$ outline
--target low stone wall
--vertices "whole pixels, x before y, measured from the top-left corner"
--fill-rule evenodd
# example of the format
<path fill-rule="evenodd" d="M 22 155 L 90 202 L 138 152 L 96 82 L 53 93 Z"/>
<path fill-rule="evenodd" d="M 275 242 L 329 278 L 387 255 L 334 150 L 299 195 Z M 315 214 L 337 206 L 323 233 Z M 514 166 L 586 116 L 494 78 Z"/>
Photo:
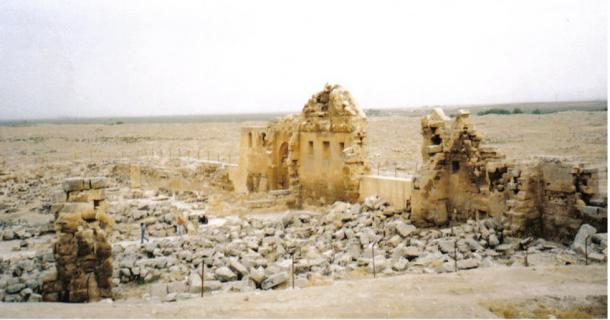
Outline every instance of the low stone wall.
<path fill-rule="evenodd" d="M 174 166 L 166 167 L 159 167 L 135 163 L 122 163 L 115 166 L 113 172 L 117 179 L 128 185 L 132 188 L 140 188 L 152 190 L 159 189 L 176 192 L 193 191 L 204 191 L 212 188 L 233 191 L 233 185 L 229 178 L 230 172 L 229 168 L 235 167 L 235 165 L 221 162 L 185 159 L 177 161 Z"/>
<path fill-rule="evenodd" d="M 400 209 L 404 209 L 408 207 L 410 202 L 412 186 L 412 182 L 411 178 L 403 178 L 383 176 L 367 175 L 361 177 L 360 182 L 359 191 L 360 201 L 361 201 L 370 196 L 378 196 L 388 201 L 393 208 Z"/>

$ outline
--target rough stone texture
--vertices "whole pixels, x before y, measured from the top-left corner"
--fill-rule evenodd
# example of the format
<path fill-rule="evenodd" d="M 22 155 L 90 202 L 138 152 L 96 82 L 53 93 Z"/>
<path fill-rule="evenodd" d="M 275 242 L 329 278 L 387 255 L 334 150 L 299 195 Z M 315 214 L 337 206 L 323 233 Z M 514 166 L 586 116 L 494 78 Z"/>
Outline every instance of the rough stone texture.
<path fill-rule="evenodd" d="M 261 285 L 262 289 L 269 289 L 274 288 L 282 284 L 287 282 L 288 278 L 288 273 L 284 272 L 280 272 L 278 273 L 273 275 L 263 281 Z"/>
<path fill-rule="evenodd" d="M 216 269 L 214 273 L 217 279 L 221 281 L 233 281 L 237 279 L 237 275 L 231 271 L 228 267 L 222 267 Z"/>
<path fill-rule="evenodd" d="M 575 251 L 585 255 L 585 246 L 592 244 L 591 236 L 595 235 L 597 231 L 593 226 L 587 224 L 583 224 L 578 231 L 575 237 L 573 242 L 572 247 Z M 589 238 L 587 244 L 584 242 Z"/>
<path fill-rule="evenodd" d="M 301 114 L 297 116 L 293 115 L 273 122 L 265 127 L 250 127 L 241 129 L 240 156 L 239 166 L 231 177 L 237 192 L 257 192 L 278 189 L 288 189 L 293 197 L 289 204 L 296 207 L 300 206 L 303 202 L 315 204 L 329 204 L 339 200 L 354 202 L 358 200 L 359 176 L 370 171 L 366 163 L 367 129 L 367 119 L 364 113 L 357 105 L 349 92 L 338 85 L 326 85 L 324 90 L 312 96 L 305 105 Z"/>
<path fill-rule="evenodd" d="M 416 230 L 416 227 L 412 225 L 408 225 L 401 221 L 399 221 L 396 225 L 396 230 L 399 235 L 404 238 L 405 237 L 409 236 L 410 234 Z"/>
<path fill-rule="evenodd" d="M 412 183 L 413 187 L 411 200 L 412 220 L 418 226 L 445 225 L 452 221 L 462 221 L 492 217 L 501 222 L 503 236 L 532 235 L 570 242 L 582 223 L 588 223 L 605 232 L 607 228 L 607 209 L 605 201 L 598 201 L 602 196 L 598 194 L 598 171 L 554 158 L 540 158 L 529 161 L 510 161 L 490 147 L 481 145 L 482 137 L 471 125 L 468 112 L 459 110 L 454 120 L 446 116 L 441 109 L 435 109 L 431 114 L 422 118 L 421 123 L 423 139 L 422 148 L 423 167 L 415 174 Z M 498 242 L 494 235 L 489 241 L 492 246 Z"/>
<path fill-rule="evenodd" d="M 80 302 L 97 301 L 107 298 L 112 298 L 112 248 L 107 239 L 107 233 L 112 225 L 112 220 L 106 213 L 107 205 L 103 197 L 103 189 L 91 189 L 90 179 L 76 178 L 71 178 L 64 181 L 63 188 L 67 193 L 67 201 L 57 213 L 55 224 L 57 240 L 54 245 L 53 250 L 57 271 L 49 274 L 43 281 L 42 296 L 43 301 Z M 96 178 L 95 187 L 99 188 L 102 184 Z"/>

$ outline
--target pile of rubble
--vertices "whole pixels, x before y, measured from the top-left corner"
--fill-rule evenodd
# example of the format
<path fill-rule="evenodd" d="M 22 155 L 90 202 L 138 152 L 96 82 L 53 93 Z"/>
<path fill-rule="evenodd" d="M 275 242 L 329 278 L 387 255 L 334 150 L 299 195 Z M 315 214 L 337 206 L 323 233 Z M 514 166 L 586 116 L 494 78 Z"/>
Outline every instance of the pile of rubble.
<path fill-rule="evenodd" d="M 42 252 L 37 252 L 32 255 L 26 255 L 14 256 L 0 260 L 0 301 L 7 302 L 38 302 L 42 301 L 42 278 L 45 273 L 54 268 L 54 260 L 53 253 L 49 250 Z"/>
<path fill-rule="evenodd" d="M 30 257 L 13 258 L 0 261 L 0 301 L 40 301 L 43 287 L 57 286 L 62 281 L 51 281 L 54 275 L 67 272 L 53 268 L 53 262 L 69 260 L 61 252 L 72 252 L 67 247 L 79 246 L 76 255 L 66 256 L 88 269 L 83 272 L 75 270 L 77 280 L 71 281 L 76 297 L 84 298 L 86 284 L 87 299 L 92 299 L 90 292 L 96 292 L 94 283 L 112 286 L 114 297 L 129 297 L 130 288 L 148 284 L 150 300 L 171 301 L 200 296 L 202 288 L 207 293 L 277 289 L 292 285 L 291 277 L 293 257 L 296 288 L 336 279 L 371 276 L 374 271 L 379 277 L 405 273 L 442 273 L 475 268 L 495 266 L 558 265 L 585 263 L 584 254 L 586 240 L 589 263 L 605 263 L 607 256 L 607 234 L 598 233 L 593 226 L 583 225 L 571 246 L 541 239 L 507 237 L 502 225 L 493 219 L 470 220 L 465 223 L 442 229 L 417 228 L 412 224 L 409 213 L 393 209 L 378 197 L 370 197 L 360 204 L 337 202 L 323 214 L 301 211 L 263 218 L 237 217 L 214 220 L 183 237 L 152 238 L 150 242 L 124 241 L 112 245 L 112 257 L 102 260 L 110 263 L 115 260 L 114 270 L 99 264 L 100 259 L 109 255 L 109 246 L 96 241 L 103 230 L 88 226 L 92 223 L 81 223 L 82 230 L 71 234 L 64 226 L 59 237 L 70 235 L 69 241 L 59 241 L 55 248 L 55 256 L 49 251 L 41 251 Z M 60 300 L 59 289 L 56 296 L 45 294 L 45 300 L 56 297 Z M 205 281 L 201 279 L 202 263 L 205 264 Z M 50 270 L 44 280 L 42 270 Z M 90 251 L 96 252 L 95 263 Z M 108 276 L 100 281 L 99 274 Z"/>
<path fill-rule="evenodd" d="M 135 239 L 140 236 L 140 224 L 144 224 L 146 231 L 146 235 L 152 237 L 164 237 L 176 235 L 176 224 L 178 216 L 188 217 L 185 226 L 188 233 L 194 232 L 198 223 L 197 218 L 206 212 L 205 199 L 207 198 L 185 192 L 181 192 L 171 195 L 166 192 L 152 191 L 145 191 L 140 194 L 136 195 L 131 199 L 124 199 L 116 201 L 112 201 L 109 211 L 115 222 L 115 226 L 110 233 L 109 237 L 112 242 L 124 240 Z"/>
<path fill-rule="evenodd" d="M 115 260 L 119 262 L 114 274 L 115 282 L 119 287 L 131 283 L 151 283 L 150 297 L 167 301 L 197 296 L 202 291 L 201 264 L 205 263 L 204 291 L 241 291 L 280 288 L 291 284 L 290 277 L 293 256 L 296 286 L 307 286 L 324 279 L 339 279 L 373 272 L 385 275 L 405 273 L 441 273 L 496 265 L 519 266 L 545 264 L 567 264 L 584 263 L 584 257 L 567 246 L 541 239 L 505 237 L 502 225 L 493 219 L 474 221 L 444 229 L 419 229 L 412 225 L 408 213 L 395 210 L 378 198 L 369 198 L 362 204 L 335 203 L 325 216 L 304 212 L 289 213 L 279 218 L 232 218 L 219 225 L 202 226 L 196 236 L 164 239 L 143 244 L 115 245 L 113 249 Z M 605 234 L 596 234 L 588 241 L 590 262 L 604 262 L 607 256 Z"/>
<path fill-rule="evenodd" d="M 0 234 L 0 240 L 6 241 L 15 240 L 24 240 L 38 237 L 43 234 L 52 231 L 47 228 L 43 228 L 36 226 L 32 226 L 28 225 L 26 221 L 20 220 L 15 221 L 5 222 L 0 222 L 0 230 L 3 230 Z"/>
<path fill-rule="evenodd" d="M 106 212 L 107 205 L 104 190 L 107 182 L 104 178 L 71 178 L 65 180 L 63 184 L 63 192 L 65 202 L 56 205 L 56 241 L 53 248 L 56 265 L 56 272 L 49 272 L 43 280 L 43 301 L 79 302 L 96 301 L 105 298 L 112 298 L 112 248 L 106 238 L 106 233 L 112 226 L 113 222 Z"/>

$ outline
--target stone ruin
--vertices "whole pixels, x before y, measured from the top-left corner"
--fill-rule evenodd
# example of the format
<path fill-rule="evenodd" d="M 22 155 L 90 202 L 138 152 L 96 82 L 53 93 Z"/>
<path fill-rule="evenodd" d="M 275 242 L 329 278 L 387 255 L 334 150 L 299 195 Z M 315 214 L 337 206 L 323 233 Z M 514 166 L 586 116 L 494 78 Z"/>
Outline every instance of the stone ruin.
<path fill-rule="evenodd" d="M 349 201 L 354 202 L 358 200 L 359 177 L 370 170 L 366 163 L 367 129 L 367 117 L 357 105 L 349 92 L 338 85 L 326 85 L 322 91 L 312 96 L 305 105 L 301 114 L 289 116 L 272 122 L 265 127 L 247 127 L 241 129 L 240 156 L 239 165 L 231 175 L 237 192 L 263 192 L 279 189 L 288 190 L 292 197 L 288 205 L 299 208 L 303 202 L 313 204 L 329 204 L 335 201 Z"/>
<path fill-rule="evenodd" d="M 461 111 L 452 119 L 438 109 L 421 119 L 423 166 L 411 177 L 372 176 L 366 163 L 367 119 L 346 90 L 338 86 L 327 86 L 308 101 L 301 114 L 276 120 L 263 127 L 242 128 L 239 167 L 214 161 L 174 160 L 162 166 L 141 164 L 117 164 L 112 171 L 113 179 L 131 188 L 105 192 L 107 184 L 103 178 L 72 178 L 65 181 L 50 210 L 54 214 L 57 240 L 52 249 L 29 257 L 0 259 L 0 301 L 50 301 L 85 302 L 115 297 L 120 299 L 135 284 L 150 284 L 150 294 L 143 297 L 169 302 L 200 296 L 201 292 L 226 292 L 275 289 L 290 286 L 293 258 L 296 287 L 305 287 L 324 279 L 348 278 L 363 271 L 388 275 L 406 273 L 442 273 L 496 265 L 515 266 L 560 265 L 584 263 L 583 253 L 588 247 L 588 260 L 603 264 L 607 259 L 606 194 L 599 187 L 600 171 L 550 157 L 524 161 L 509 160 L 493 148 L 483 145 L 481 136 L 472 126 L 467 112 Z M 293 211 L 274 218 L 236 217 L 196 228 L 196 223 L 186 228 L 193 237 L 162 239 L 143 243 L 122 240 L 138 238 L 140 222 L 146 225 L 149 237 L 160 238 L 175 235 L 175 214 L 181 209 L 173 206 L 172 201 L 187 201 L 193 205 L 187 210 L 221 212 L 210 202 L 215 195 L 234 190 L 238 193 L 221 199 L 241 200 L 242 193 L 283 194 L 293 206 L 334 203 L 320 215 L 303 211 Z M 112 219 L 106 212 L 108 199 L 114 200 L 118 193 L 121 201 L 112 202 Z M 3 236 L 30 238 L 24 233 L 5 230 Z M 200 277 L 202 266 L 205 270 L 205 282 Z M 367 180 L 371 181 L 368 189 L 361 188 Z M 109 233 L 115 218 L 118 225 Z"/>
<path fill-rule="evenodd" d="M 543 158 L 527 161 L 508 161 L 493 148 L 481 145 L 482 138 L 469 121 L 469 114 L 461 109 L 454 119 L 447 117 L 441 109 L 435 109 L 431 114 L 422 118 L 421 125 L 423 138 L 422 149 L 423 167 L 414 175 L 411 199 L 412 219 L 418 226 L 445 225 L 452 221 L 463 221 L 491 217 L 501 221 L 507 236 L 525 235 L 542 236 L 547 239 L 571 241 L 581 225 L 589 224 L 604 232 L 607 228 L 607 198 L 599 193 L 599 171 L 586 168 L 581 164 L 575 164 L 552 158 Z"/>
<path fill-rule="evenodd" d="M 63 190 L 57 193 L 56 197 L 58 202 L 53 208 L 55 215 L 56 241 L 53 248 L 56 270 L 47 274 L 43 281 L 43 300 L 53 302 L 91 302 L 113 297 L 112 290 L 112 277 L 113 273 L 112 258 L 112 247 L 107 238 L 107 233 L 112 227 L 113 223 L 112 219 L 106 212 L 108 205 L 105 199 L 105 189 L 107 184 L 105 178 L 68 178 L 63 183 Z"/>
<path fill-rule="evenodd" d="M 505 229 L 506 235 L 533 235 L 559 240 L 571 240 L 582 224 L 589 224 L 601 231 L 606 231 L 607 211 L 607 198 L 599 189 L 599 174 L 597 170 L 556 158 L 542 158 L 521 161 L 509 160 L 492 147 L 483 145 L 481 136 L 470 123 L 468 111 L 459 110 L 454 120 L 437 108 L 421 119 L 423 165 L 411 178 L 397 179 L 392 177 L 370 176 L 367 161 L 367 118 L 347 90 L 337 85 L 327 85 L 324 90 L 312 96 L 299 115 L 293 115 L 271 122 L 266 127 L 243 127 L 241 133 L 239 166 L 234 168 L 229 177 L 238 193 L 275 192 L 285 189 L 290 207 L 300 207 L 304 204 L 323 205 L 337 201 L 356 202 L 372 195 L 378 195 L 385 199 L 395 199 L 394 208 L 412 210 L 414 224 L 421 226 L 444 226 L 450 223 L 489 218 L 497 219 Z"/>

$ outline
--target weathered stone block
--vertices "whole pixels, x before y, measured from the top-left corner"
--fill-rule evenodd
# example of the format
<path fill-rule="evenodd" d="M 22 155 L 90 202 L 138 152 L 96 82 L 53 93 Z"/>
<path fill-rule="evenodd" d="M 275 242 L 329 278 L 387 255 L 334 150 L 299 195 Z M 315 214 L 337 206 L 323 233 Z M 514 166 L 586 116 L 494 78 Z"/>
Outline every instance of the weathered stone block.
<path fill-rule="evenodd" d="M 68 178 L 63 181 L 62 186 L 64 191 L 69 193 L 70 192 L 76 191 L 85 190 L 90 188 L 89 182 L 86 180 L 82 178 L 76 177 L 72 177 L 74 178 Z"/>

